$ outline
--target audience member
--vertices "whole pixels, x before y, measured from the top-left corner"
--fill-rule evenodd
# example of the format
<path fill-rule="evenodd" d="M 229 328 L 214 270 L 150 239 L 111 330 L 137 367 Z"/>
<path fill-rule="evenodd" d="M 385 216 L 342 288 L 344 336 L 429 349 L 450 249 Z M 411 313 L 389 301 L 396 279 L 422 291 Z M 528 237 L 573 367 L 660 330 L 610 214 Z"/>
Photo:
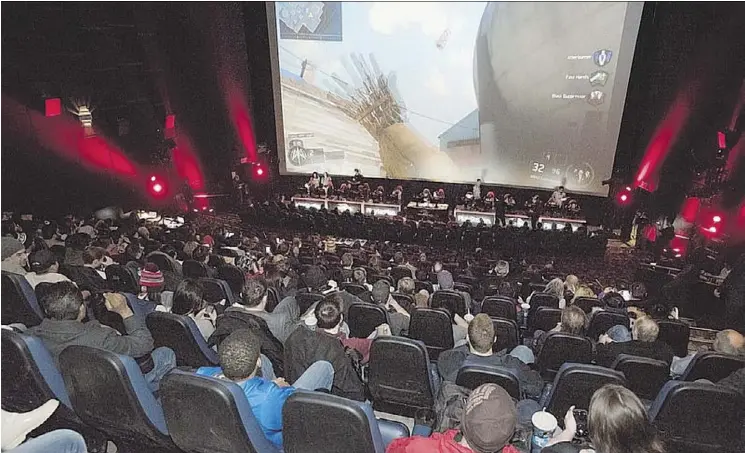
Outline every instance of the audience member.
<path fill-rule="evenodd" d="M 713 351 L 741 358 L 745 358 L 745 336 L 735 330 L 727 329 L 717 333 L 712 347 Z M 671 377 L 676 378 L 682 376 L 697 353 L 693 353 L 683 357 L 673 357 L 671 367 Z"/>
<path fill-rule="evenodd" d="M 299 308 L 294 297 L 288 297 L 284 299 L 276 306 L 272 312 L 267 312 L 266 307 L 268 296 L 268 286 L 262 277 L 253 277 L 246 280 L 240 295 L 241 303 L 237 303 L 233 304 L 232 309 L 240 309 L 265 320 L 271 332 L 280 342 L 284 343 L 287 339 L 297 327 L 300 317 Z"/>
<path fill-rule="evenodd" d="M 28 329 L 28 333 L 39 337 L 56 361 L 64 348 L 71 345 L 89 346 L 136 358 L 151 389 L 157 392 L 160 379 L 176 365 L 176 357 L 171 349 L 164 347 L 153 349 L 154 345 L 153 339 L 145 324 L 144 318 L 135 316 L 123 295 L 116 293 L 104 293 L 106 309 L 121 316 L 127 335 L 121 335 L 115 330 L 96 321 L 82 322 L 86 315 L 86 308 L 81 291 L 71 282 L 64 281 L 51 285 L 42 292 L 40 303 L 47 315 L 40 325 Z"/>
<path fill-rule="evenodd" d="M 417 309 L 418 308 L 429 308 L 429 302 L 430 296 L 427 290 L 423 289 L 413 295 Z"/>
<path fill-rule="evenodd" d="M 20 275 L 26 275 L 27 273 L 25 268 L 28 264 L 27 254 L 22 243 L 16 239 L 11 237 L 2 237 L 0 240 L 2 251 L 2 261 L 0 264 L 2 271 Z"/>
<path fill-rule="evenodd" d="M 364 286 L 368 291 L 372 291 L 373 285 L 367 282 L 367 273 L 365 269 L 361 267 L 353 268 L 352 275 L 352 282 Z"/>
<path fill-rule="evenodd" d="M 571 305 L 562 309 L 560 321 L 550 332 L 561 332 L 581 336 L 585 334 L 587 323 L 587 318 L 583 310 L 578 307 Z M 533 350 L 536 357 L 539 355 L 548 332 L 540 330 L 536 330 L 534 334 L 534 341 Z"/>
<path fill-rule="evenodd" d="M 619 354 L 627 354 L 645 357 L 661 360 L 669 364 L 673 361 L 673 351 L 669 345 L 661 341 L 657 340 L 659 329 L 658 324 L 651 317 L 643 317 L 636 320 L 632 329 L 632 340 L 627 342 L 615 342 L 607 335 L 601 335 L 597 347 L 596 362 L 602 366 L 610 367 Z"/>
<path fill-rule="evenodd" d="M 521 388 L 526 395 L 535 398 L 539 397 L 543 388 L 543 381 L 540 375 L 527 366 L 535 361 L 533 353 L 527 346 L 520 345 L 511 350 L 493 351 L 493 346 L 497 340 L 492 320 L 487 314 L 477 314 L 468 326 L 468 344 L 450 350 L 442 352 L 437 363 L 438 370 L 444 381 L 455 382 L 459 370 L 465 364 L 500 366 L 512 371 L 517 375 Z"/>
<path fill-rule="evenodd" d="M 352 281 L 353 273 L 354 256 L 350 253 L 344 253 L 340 260 L 341 268 L 341 272 L 342 282 L 348 282 Z"/>
<path fill-rule="evenodd" d="M 397 288 L 397 292 L 401 294 L 412 296 L 414 295 L 416 288 L 415 282 L 412 278 L 404 277 L 398 281 Z"/>
<path fill-rule="evenodd" d="M 564 282 L 564 288 L 563 297 L 566 301 L 570 301 L 573 297 L 579 286 L 579 278 L 575 275 L 570 274 L 566 278 Z"/>
<path fill-rule="evenodd" d="M 49 249 L 44 249 L 30 254 L 28 259 L 30 268 L 32 272 L 26 274 L 25 277 L 33 289 L 40 283 L 53 283 L 69 281 L 68 277 L 58 273 L 59 269 L 59 265 L 56 256 Z"/>
<path fill-rule="evenodd" d="M 589 404 L 587 427 L 593 450 L 581 450 L 590 453 L 623 452 L 646 453 L 665 453 L 666 449 L 655 428 L 649 420 L 647 411 L 642 403 L 634 393 L 621 385 L 607 384 L 594 393 Z M 576 434 L 577 424 L 573 413 L 574 405 L 567 412 L 565 418 L 565 428 L 560 434 L 556 435 L 542 451 L 544 453 L 579 453 L 582 448 L 571 443 Z"/>
<path fill-rule="evenodd" d="M 166 311 L 171 311 L 173 294 L 171 291 L 164 291 L 165 281 L 163 274 L 155 263 L 146 263 L 140 274 L 139 281 L 140 291 L 137 297 L 142 300 L 146 300 L 164 306 Z"/>
<path fill-rule="evenodd" d="M 171 312 L 175 314 L 189 316 L 195 323 L 203 337 L 207 340 L 214 331 L 217 317 L 217 312 L 214 306 L 207 303 L 205 299 L 205 289 L 197 279 L 184 279 L 179 284 L 174 294 Z"/>
<path fill-rule="evenodd" d="M 0 426 L 3 430 L 0 434 L 0 447 L 3 452 L 24 453 L 43 453 L 54 452 L 77 453 L 87 453 L 86 444 L 84 438 L 76 432 L 68 429 L 56 429 L 27 440 L 27 435 L 46 422 L 53 414 L 59 406 L 59 400 L 52 399 L 33 410 L 23 413 L 14 413 L 2 409 L 0 419 Z"/>
<path fill-rule="evenodd" d="M 393 263 L 397 266 L 395 267 L 404 268 L 410 271 L 412 278 L 416 274 L 417 268 L 412 265 L 409 262 L 406 256 L 401 252 L 396 252 L 393 257 Z"/>
<path fill-rule="evenodd" d="M 570 304 L 573 305 L 578 298 L 597 298 L 597 297 L 593 290 L 587 285 L 582 284 L 577 287 L 571 300 Z"/>
<path fill-rule="evenodd" d="M 92 292 L 99 292 L 110 289 L 110 286 L 106 280 L 105 274 L 102 270 L 107 260 L 105 249 L 93 246 L 86 248 L 82 255 L 83 266 L 72 266 L 68 265 L 62 266 L 61 271 L 73 281 L 82 290 Z"/>
<path fill-rule="evenodd" d="M 328 361 L 316 361 L 290 386 L 283 378 L 265 374 L 267 368 L 262 366 L 262 360 L 260 356 L 261 340 L 249 330 L 237 330 L 230 334 L 218 347 L 220 367 L 202 367 L 197 370 L 198 374 L 229 380 L 236 383 L 243 391 L 254 415 L 267 439 L 278 448 L 282 450 L 282 409 L 285 402 L 297 389 L 310 390 L 324 389 L 330 392 L 334 378 L 334 369 Z"/>
<path fill-rule="evenodd" d="M 543 292 L 554 296 L 559 300 L 559 308 L 564 308 L 566 305 L 566 301 L 564 298 L 564 282 L 559 278 L 555 278 L 547 283 Z M 532 298 L 532 293 L 526 301 L 529 305 Z"/>
<path fill-rule="evenodd" d="M 384 280 L 380 280 L 373 285 L 372 294 L 372 302 L 382 307 L 387 311 L 392 333 L 396 336 L 404 335 L 408 331 L 410 318 L 410 314 L 398 304 L 391 294 L 391 289 L 388 283 Z"/>
<path fill-rule="evenodd" d="M 518 449 L 510 444 L 517 426 L 518 414 L 515 404 L 510 396 L 502 387 L 492 383 L 481 385 L 472 392 L 466 402 L 462 414 L 460 430 L 452 429 L 442 433 L 433 433 L 428 437 L 414 436 L 395 439 L 386 449 L 386 453 L 519 453 Z"/>
<path fill-rule="evenodd" d="M 354 366 L 352 359 L 346 350 L 340 328 L 343 322 L 342 300 L 337 292 L 315 305 L 314 314 L 316 322 L 315 328 L 298 328 L 290 335 L 285 344 L 285 368 L 287 376 L 291 381 L 300 376 L 315 362 L 323 360 L 332 364 L 334 371 L 332 394 L 358 401 L 364 401 L 366 397 L 364 385 Z M 358 350 L 366 348 L 369 355 L 369 346 L 362 341 L 347 342 L 351 348 Z M 386 329 L 379 326 L 378 332 Z M 364 339 L 345 339 L 348 340 L 366 340 Z"/>

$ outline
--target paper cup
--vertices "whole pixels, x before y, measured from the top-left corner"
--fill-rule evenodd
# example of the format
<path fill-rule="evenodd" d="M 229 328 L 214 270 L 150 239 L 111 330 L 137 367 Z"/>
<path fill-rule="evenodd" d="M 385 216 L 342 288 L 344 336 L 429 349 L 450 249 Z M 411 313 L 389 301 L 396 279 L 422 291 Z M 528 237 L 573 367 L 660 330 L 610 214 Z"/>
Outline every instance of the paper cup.
<path fill-rule="evenodd" d="M 314 317 L 309 317 L 305 319 L 305 324 L 308 329 L 314 331 L 316 330 L 317 323 L 317 319 Z"/>
<path fill-rule="evenodd" d="M 533 434 L 531 440 L 532 447 L 542 448 L 546 446 L 558 425 L 556 418 L 550 413 L 543 411 L 539 411 L 532 415 Z"/>

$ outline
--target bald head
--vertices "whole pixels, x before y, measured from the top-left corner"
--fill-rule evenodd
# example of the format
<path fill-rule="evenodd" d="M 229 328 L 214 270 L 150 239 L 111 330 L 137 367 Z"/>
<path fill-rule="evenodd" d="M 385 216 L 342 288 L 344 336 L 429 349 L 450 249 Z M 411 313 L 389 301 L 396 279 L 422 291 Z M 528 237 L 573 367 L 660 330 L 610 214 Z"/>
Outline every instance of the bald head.
<path fill-rule="evenodd" d="M 745 356 L 745 336 L 735 330 L 727 329 L 719 332 L 716 337 L 713 347 L 716 352 L 736 356 Z"/>

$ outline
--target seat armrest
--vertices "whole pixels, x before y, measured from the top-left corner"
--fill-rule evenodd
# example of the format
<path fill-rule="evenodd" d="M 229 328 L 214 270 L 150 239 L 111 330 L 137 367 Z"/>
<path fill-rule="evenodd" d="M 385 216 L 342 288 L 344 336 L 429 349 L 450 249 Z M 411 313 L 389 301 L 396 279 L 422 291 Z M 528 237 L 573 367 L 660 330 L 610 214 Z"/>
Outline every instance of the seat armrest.
<path fill-rule="evenodd" d="M 383 419 L 378 419 L 378 426 L 385 447 L 387 448 L 392 441 L 398 438 L 409 437 L 409 429 L 404 423 Z"/>

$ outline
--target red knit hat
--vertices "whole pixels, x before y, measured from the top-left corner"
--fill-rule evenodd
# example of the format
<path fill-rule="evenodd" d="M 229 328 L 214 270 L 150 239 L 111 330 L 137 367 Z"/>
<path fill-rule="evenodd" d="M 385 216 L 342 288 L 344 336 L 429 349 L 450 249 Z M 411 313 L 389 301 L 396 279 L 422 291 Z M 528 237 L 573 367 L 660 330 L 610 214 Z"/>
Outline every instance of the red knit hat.
<path fill-rule="evenodd" d="M 164 278 L 162 273 L 158 267 L 155 263 L 147 263 L 140 273 L 140 277 L 139 282 L 140 286 L 151 287 L 158 287 L 164 285 Z"/>

